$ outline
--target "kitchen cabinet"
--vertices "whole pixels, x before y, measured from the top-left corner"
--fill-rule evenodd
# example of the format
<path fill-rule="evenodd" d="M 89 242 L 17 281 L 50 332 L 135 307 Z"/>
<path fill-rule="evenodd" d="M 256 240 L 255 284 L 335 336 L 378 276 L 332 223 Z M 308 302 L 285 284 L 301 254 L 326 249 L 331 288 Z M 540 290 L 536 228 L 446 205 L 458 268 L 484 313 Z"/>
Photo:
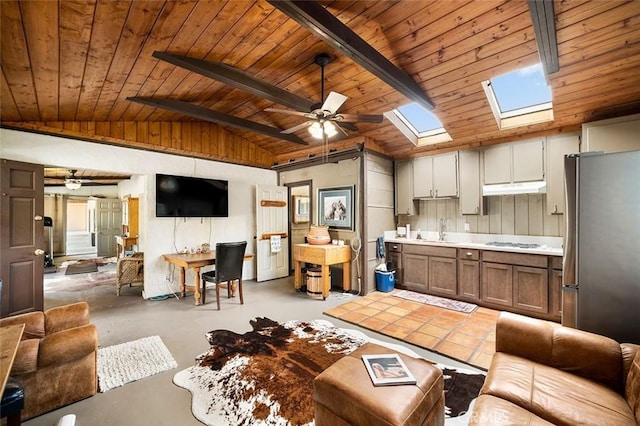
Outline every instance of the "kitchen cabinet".
<path fill-rule="evenodd" d="M 482 293 L 481 300 L 488 303 L 501 306 L 509 307 L 513 306 L 513 274 L 511 265 L 482 262 Z"/>
<path fill-rule="evenodd" d="M 562 257 L 556 256 L 551 259 L 551 264 L 552 268 L 550 272 L 549 283 L 549 313 L 560 320 L 562 316 L 562 296 L 563 274 Z"/>
<path fill-rule="evenodd" d="M 514 303 L 514 307 L 524 311 L 535 312 L 541 314 L 548 314 L 548 273 L 547 269 L 518 266 L 513 266 Z"/>
<path fill-rule="evenodd" d="M 396 161 L 395 178 L 395 214 L 398 215 L 403 214 L 408 215 L 412 215 L 416 214 L 416 210 L 414 200 L 414 186 L 413 165 L 413 161 Z"/>
<path fill-rule="evenodd" d="M 484 176 L 484 184 L 502 184 L 511 182 L 511 169 L 512 165 L 511 156 L 511 146 L 508 144 L 501 144 L 486 148 L 483 152 Z"/>
<path fill-rule="evenodd" d="M 532 313 L 543 315 L 548 314 L 548 256 L 492 251 L 487 250 L 482 253 L 482 295 L 481 300 L 498 306 L 515 308 L 515 312 Z"/>
<path fill-rule="evenodd" d="M 411 253 L 403 253 L 403 267 L 404 271 L 403 276 L 403 283 L 402 287 L 409 290 L 421 293 L 428 293 L 428 257 L 419 254 Z"/>
<path fill-rule="evenodd" d="M 393 261 L 396 266 L 396 287 L 423 293 L 436 295 L 469 302 L 495 309 L 499 309 L 556 321 L 561 320 L 562 292 L 562 257 L 539 254 L 533 254 L 459 247 L 449 247 L 439 244 L 387 242 L 385 246 L 388 261 Z"/>
<path fill-rule="evenodd" d="M 413 182 L 414 198 L 447 198 L 458 197 L 458 152 L 433 156 L 421 157 L 414 159 L 413 168 Z"/>
<path fill-rule="evenodd" d="M 458 249 L 458 295 L 460 299 L 472 302 L 478 302 L 480 299 L 480 273 L 479 250 L 465 249 Z"/>
<path fill-rule="evenodd" d="M 403 278 L 403 285 L 406 289 L 423 293 L 434 294 L 446 296 L 455 296 L 457 293 L 457 264 L 456 257 L 457 253 L 455 248 L 431 246 L 429 245 L 409 244 L 405 244 L 403 248 L 402 262 L 404 271 Z"/>
<path fill-rule="evenodd" d="M 538 138 L 532 140 L 498 145 L 487 148 L 483 151 L 483 160 L 484 184 L 499 184 L 538 181 L 544 180 L 545 176 L 544 159 L 544 138 Z"/>
<path fill-rule="evenodd" d="M 385 256 L 387 262 L 393 262 L 394 266 L 396 270 L 395 277 L 395 286 L 403 286 L 403 273 L 402 250 L 402 244 L 392 243 L 385 243 Z"/>
<path fill-rule="evenodd" d="M 448 258 L 432 256 L 429 259 L 428 274 L 429 272 L 428 289 L 430 294 L 435 294 L 449 297 L 457 295 L 457 274 L 456 270 L 457 266 L 457 262 L 456 258 Z"/>
<path fill-rule="evenodd" d="M 582 124 L 582 151 L 600 151 L 608 153 L 632 151 L 640 150 L 640 138 L 637 137 L 640 132 L 640 113 L 628 116 L 620 117 L 588 123 Z"/>
<path fill-rule="evenodd" d="M 513 183 L 519 182 L 540 181 L 545 179 L 544 162 L 544 138 L 527 141 L 514 143 L 512 144 L 513 168 L 512 166 Z"/>
<path fill-rule="evenodd" d="M 460 214 L 465 215 L 483 214 L 480 178 L 480 155 L 479 151 L 473 150 L 464 150 L 459 152 L 459 200 Z"/>
<path fill-rule="evenodd" d="M 547 137 L 546 146 L 547 171 L 546 175 L 547 191 L 546 196 L 547 214 L 563 214 L 565 209 L 564 166 L 564 159 L 565 155 L 579 152 L 580 144 L 580 137 L 576 132 L 569 134 L 555 135 Z"/>

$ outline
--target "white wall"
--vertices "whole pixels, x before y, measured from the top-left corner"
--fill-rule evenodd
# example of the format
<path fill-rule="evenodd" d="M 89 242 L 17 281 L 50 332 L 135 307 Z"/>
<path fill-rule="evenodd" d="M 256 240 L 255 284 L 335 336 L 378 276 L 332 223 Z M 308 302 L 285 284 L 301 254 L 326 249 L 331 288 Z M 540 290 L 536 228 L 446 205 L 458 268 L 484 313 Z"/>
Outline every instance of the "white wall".
<path fill-rule="evenodd" d="M 277 185 L 277 174 L 273 171 L 256 168 L 107 145 L 6 129 L 0 129 L 0 158 L 74 169 L 89 169 L 134 174 L 138 177 L 118 188 L 119 197 L 129 194 L 140 198 L 140 234 L 139 249 L 145 252 L 145 298 L 166 294 L 179 289 L 178 274 L 162 258 L 162 253 L 171 253 L 185 246 L 189 247 L 208 242 L 213 246 L 215 242 L 245 240 L 249 242 L 246 252 L 255 253 L 255 184 Z M 157 172 L 178 175 L 225 179 L 229 181 L 229 218 L 193 218 L 179 219 L 155 217 L 155 176 Z M 255 261 L 246 263 L 243 275 L 246 280 L 255 278 Z M 187 272 L 186 283 L 192 283 L 194 279 L 192 270 Z M 169 283 L 165 278 L 168 274 L 171 279 Z"/>

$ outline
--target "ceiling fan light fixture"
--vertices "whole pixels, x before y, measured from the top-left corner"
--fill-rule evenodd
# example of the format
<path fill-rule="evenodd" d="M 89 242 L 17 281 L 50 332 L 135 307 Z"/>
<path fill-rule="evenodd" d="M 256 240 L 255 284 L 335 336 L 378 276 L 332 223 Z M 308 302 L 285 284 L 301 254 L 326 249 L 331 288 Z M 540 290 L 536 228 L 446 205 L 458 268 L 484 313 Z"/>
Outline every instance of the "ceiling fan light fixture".
<path fill-rule="evenodd" d="M 66 181 L 65 182 L 65 187 L 71 190 L 76 190 L 80 188 L 81 186 L 81 182 L 77 180 L 68 180 Z"/>
<path fill-rule="evenodd" d="M 323 139 L 323 133 L 326 134 L 327 138 L 334 136 L 338 133 L 336 128 L 334 124 L 330 121 L 316 121 L 309 126 L 308 129 L 311 135 L 315 138 L 319 139 Z"/>

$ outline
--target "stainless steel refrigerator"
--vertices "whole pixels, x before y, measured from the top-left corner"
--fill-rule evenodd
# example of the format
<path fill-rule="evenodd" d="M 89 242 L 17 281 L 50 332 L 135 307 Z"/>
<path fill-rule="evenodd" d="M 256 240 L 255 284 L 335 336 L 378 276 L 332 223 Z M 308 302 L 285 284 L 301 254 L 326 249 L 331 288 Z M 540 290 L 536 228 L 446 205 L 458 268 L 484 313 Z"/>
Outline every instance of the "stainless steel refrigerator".
<path fill-rule="evenodd" d="M 640 343 L 640 151 L 621 153 L 584 153 L 565 156 L 566 211 L 563 266 L 562 319 L 563 324 L 610 337 L 620 342 Z"/>

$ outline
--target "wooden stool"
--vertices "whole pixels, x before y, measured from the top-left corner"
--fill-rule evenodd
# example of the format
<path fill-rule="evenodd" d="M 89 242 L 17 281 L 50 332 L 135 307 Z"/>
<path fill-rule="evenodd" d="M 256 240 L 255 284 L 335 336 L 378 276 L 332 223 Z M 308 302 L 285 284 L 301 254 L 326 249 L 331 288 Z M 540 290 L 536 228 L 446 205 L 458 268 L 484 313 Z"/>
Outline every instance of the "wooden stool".
<path fill-rule="evenodd" d="M 383 354 L 396 353 L 392 350 L 376 344 L 368 343 L 335 363 L 314 379 L 315 426 L 354 425 L 444 425 L 444 382 L 442 371 L 424 359 L 416 359 L 400 353 L 400 357 L 417 380 L 416 385 L 374 386 L 361 358 L 365 354 Z"/>
<path fill-rule="evenodd" d="M 21 411 L 24 407 L 24 391 L 21 385 L 13 378 L 9 377 L 2 396 L 0 411 L 2 417 L 7 417 L 7 426 L 21 425 Z"/>

